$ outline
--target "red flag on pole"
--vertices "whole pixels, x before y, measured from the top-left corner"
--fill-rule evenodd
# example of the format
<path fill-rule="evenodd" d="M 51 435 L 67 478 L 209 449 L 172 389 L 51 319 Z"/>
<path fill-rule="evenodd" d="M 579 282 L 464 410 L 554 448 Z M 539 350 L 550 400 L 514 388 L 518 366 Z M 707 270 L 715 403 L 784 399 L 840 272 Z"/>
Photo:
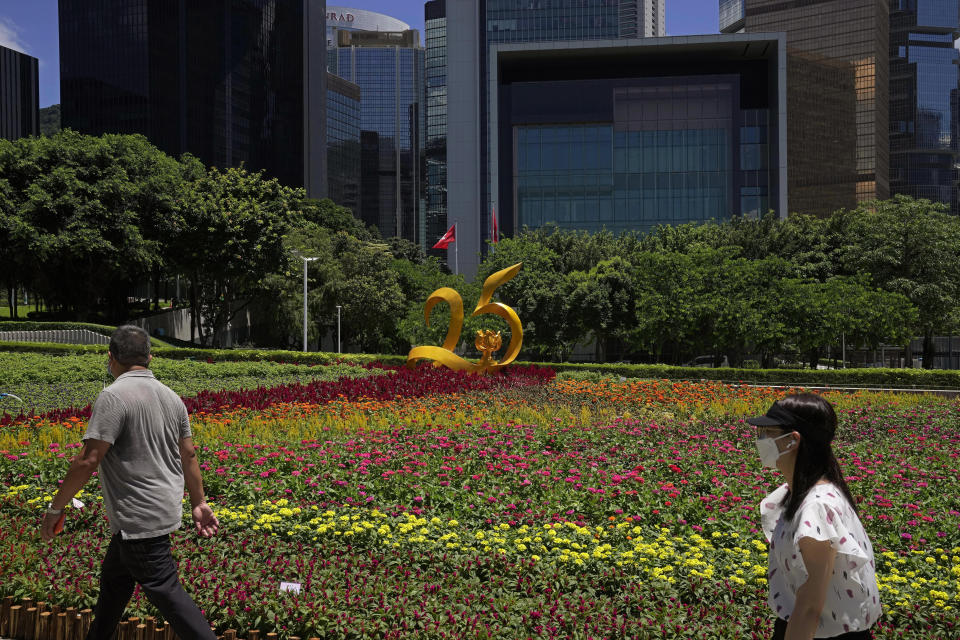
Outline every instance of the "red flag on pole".
<path fill-rule="evenodd" d="M 497 216 L 496 214 L 495 207 L 492 207 L 492 239 L 491 237 L 493 243 L 498 243 L 499 237 Z"/>
<path fill-rule="evenodd" d="M 456 223 L 448 229 L 448 230 L 432 248 L 435 249 L 446 249 L 448 246 L 456 241 Z"/>

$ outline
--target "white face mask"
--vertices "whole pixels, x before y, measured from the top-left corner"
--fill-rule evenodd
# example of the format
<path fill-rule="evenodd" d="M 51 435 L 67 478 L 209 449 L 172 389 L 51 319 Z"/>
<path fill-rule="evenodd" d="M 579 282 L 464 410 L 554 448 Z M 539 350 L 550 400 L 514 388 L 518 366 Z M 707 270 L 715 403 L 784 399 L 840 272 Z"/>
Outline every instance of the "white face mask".
<path fill-rule="evenodd" d="M 756 440 L 756 445 L 762 465 L 769 468 L 776 468 L 776 461 L 793 446 L 792 442 L 784 452 L 779 452 L 776 442 L 781 439 L 791 436 L 791 434 L 785 434 L 776 438 L 765 437 L 767 438 L 760 438 Z"/>

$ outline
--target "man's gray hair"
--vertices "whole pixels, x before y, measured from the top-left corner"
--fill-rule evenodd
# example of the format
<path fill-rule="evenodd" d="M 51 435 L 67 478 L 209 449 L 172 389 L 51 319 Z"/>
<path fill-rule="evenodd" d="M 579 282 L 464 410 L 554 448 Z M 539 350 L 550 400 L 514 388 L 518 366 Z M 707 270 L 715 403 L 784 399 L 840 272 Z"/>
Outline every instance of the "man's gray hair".
<path fill-rule="evenodd" d="M 132 325 L 124 325 L 117 328 L 112 334 L 109 346 L 109 351 L 120 364 L 127 367 L 136 366 L 148 367 L 150 352 L 150 337 L 142 328 Z"/>

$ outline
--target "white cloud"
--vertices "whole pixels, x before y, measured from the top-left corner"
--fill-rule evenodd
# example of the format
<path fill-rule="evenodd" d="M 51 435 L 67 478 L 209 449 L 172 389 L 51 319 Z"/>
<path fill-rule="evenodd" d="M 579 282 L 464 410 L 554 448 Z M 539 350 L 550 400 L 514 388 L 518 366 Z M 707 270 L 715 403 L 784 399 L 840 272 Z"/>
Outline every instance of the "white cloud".
<path fill-rule="evenodd" d="M 0 45 L 26 53 L 27 47 L 20 38 L 19 28 L 11 21 L 6 19 L 0 18 Z"/>

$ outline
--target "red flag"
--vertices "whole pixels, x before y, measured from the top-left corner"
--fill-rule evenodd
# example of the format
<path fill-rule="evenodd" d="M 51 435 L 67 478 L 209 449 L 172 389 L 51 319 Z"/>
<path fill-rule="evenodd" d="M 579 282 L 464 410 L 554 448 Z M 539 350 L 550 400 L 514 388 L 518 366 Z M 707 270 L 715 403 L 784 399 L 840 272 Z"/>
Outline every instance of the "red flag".
<path fill-rule="evenodd" d="M 492 243 L 498 243 L 499 238 L 497 217 L 495 207 L 492 207 Z"/>
<path fill-rule="evenodd" d="M 448 230 L 432 248 L 435 249 L 446 249 L 448 246 L 456 241 L 456 224 L 453 224 Z"/>

